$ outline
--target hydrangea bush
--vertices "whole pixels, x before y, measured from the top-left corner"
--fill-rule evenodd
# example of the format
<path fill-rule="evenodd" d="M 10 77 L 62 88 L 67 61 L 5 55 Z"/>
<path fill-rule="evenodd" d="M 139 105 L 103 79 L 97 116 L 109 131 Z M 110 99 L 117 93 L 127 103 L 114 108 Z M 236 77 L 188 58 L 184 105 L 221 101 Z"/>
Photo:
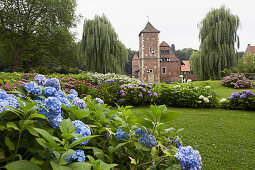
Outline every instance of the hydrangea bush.
<path fill-rule="evenodd" d="M 126 105 L 148 105 L 152 104 L 155 100 L 157 98 L 158 94 L 155 89 L 155 84 L 149 83 L 138 83 L 136 84 L 132 84 L 122 85 L 120 86 L 121 90 L 117 93 L 119 93 L 119 98 L 118 103 L 120 103 Z"/>
<path fill-rule="evenodd" d="M 229 99 L 221 99 L 221 105 L 223 108 L 230 109 L 248 110 L 255 110 L 255 94 L 254 92 L 250 90 L 245 90 L 247 91 L 234 92 L 227 98 Z"/>
<path fill-rule="evenodd" d="M 232 87 L 236 89 L 243 88 L 253 88 L 254 86 L 253 82 L 250 80 L 246 78 L 244 74 L 232 74 L 232 75 L 224 77 L 223 76 L 222 83 L 222 84 L 228 87 Z"/>
<path fill-rule="evenodd" d="M 170 85 L 162 83 L 157 86 L 159 92 L 159 96 L 157 99 L 157 104 L 165 104 L 169 106 L 178 107 L 185 107 L 200 108 L 204 108 L 217 107 L 218 104 L 217 97 L 216 93 L 212 87 L 207 85 L 206 83 L 202 85 L 196 86 L 191 82 L 187 83 L 186 83 Z"/>
<path fill-rule="evenodd" d="M 0 166 L 10 169 L 15 166 L 20 168 L 27 167 L 60 169 L 92 169 L 109 169 L 113 168 L 122 169 L 139 169 L 154 168 L 163 169 L 170 168 L 174 169 L 179 168 L 188 168 L 201 169 L 201 157 L 198 151 L 185 151 L 185 147 L 182 146 L 181 140 L 177 135 L 177 131 L 167 126 L 171 121 L 177 118 L 179 114 L 167 110 L 166 106 L 150 106 L 150 111 L 143 111 L 143 116 L 139 115 L 133 114 L 129 106 L 111 110 L 109 106 L 100 98 L 94 99 L 89 95 L 81 99 L 75 90 L 70 90 L 70 94 L 65 94 L 60 88 L 60 82 L 56 79 L 47 79 L 43 86 L 30 82 L 19 88 L 19 92 L 15 91 L 16 97 L 1 90 L 0 93 L 1 102 L 0 113 L 1 120 L 0 125 L 0 140 L 1 144 L 0 149 L 1 157 Z"/>

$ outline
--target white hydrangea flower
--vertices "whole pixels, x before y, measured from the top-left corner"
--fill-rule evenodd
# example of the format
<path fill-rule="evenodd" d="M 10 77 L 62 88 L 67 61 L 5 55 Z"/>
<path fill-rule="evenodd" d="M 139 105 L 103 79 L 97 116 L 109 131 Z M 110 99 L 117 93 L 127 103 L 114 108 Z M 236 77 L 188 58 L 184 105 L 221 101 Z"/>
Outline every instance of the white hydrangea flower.
<path fill-rule="evenodd" d="M 205 96 L 201 95 L 200 94 L 199 99 L 203 99 L 204 97 Z"/>
<path fill-rule="evenodd" d="M 222 103 L 226 101 L 226 98 L 222 98 L 220 101 L 220 103 Z"/>
<path fill-rule="evenodd" d="M 210 88 L 212 87 L 210 86 L 205 86 L 205 88 L 209 89 Z"/>
<path fill-rule="evenodd" d="M 202 99 L 207 103 L 209 103 L 209 99 L 205 97 Z"/>

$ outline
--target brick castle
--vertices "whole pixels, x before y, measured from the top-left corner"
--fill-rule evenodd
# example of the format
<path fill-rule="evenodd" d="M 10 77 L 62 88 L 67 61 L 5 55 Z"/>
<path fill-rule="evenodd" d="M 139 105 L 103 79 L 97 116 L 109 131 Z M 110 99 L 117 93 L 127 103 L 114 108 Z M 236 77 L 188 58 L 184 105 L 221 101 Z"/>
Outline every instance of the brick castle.
<path fill-rule="evenodd" d="M 142 81 L 149 82 L 171 82 L 176 81 L 180 79 L 181 69 L 181 60 L 176 56 L 174 52 L 168 44 L 164 41 L 160 43 L 159 40 L 159 35 L 160 31 L 156 29 L 152 26 L 150 22 L 148 22 L 145 28 L 140 32 L 139 37 L 139 57 L 135 54 L 132 61 L 132 75 L 138 78 Z"/>

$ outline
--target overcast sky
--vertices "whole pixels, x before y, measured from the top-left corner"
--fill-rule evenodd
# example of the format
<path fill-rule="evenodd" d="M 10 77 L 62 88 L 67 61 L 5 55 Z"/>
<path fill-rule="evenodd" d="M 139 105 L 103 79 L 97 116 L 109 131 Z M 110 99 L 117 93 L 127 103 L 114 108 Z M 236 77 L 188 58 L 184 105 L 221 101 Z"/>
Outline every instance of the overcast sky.
<path fill-rule="evenodd" d="M 112 24 L 121 41 L 124 43 L 126 47 L 135 50 L 139 50 L 138 34 L 144 28 L 148 21 L 147 16 L 148 16 L 151 23 L 156 29 L 160 30 L 160 41 L 165 41 L 170 45 L 175 44 L 176 49 L 189 48 L 198 49 L 200 43 L 198 37 L 199 31 L 198 24 L 212 8 L 218 8 L 222 5 L 224 5 L 231 10 L 232 14 L 239 16 L 241 23 L 241 27 L 238 31 L 238 35 L 240 36 L 240 47 L 239 51 L 245 51 L 247 44 L 255 45 L 255 0 L 152 0 L 77 0 L 78 4 L 77 9 L 77 13 L 80 13 L 83 17 L 76 30 L 78 34 L 76 38 L 81 39 L 83 28 L 83 19 L 93 19 L 96 14 L 100 15 L 105 14 Z"/>

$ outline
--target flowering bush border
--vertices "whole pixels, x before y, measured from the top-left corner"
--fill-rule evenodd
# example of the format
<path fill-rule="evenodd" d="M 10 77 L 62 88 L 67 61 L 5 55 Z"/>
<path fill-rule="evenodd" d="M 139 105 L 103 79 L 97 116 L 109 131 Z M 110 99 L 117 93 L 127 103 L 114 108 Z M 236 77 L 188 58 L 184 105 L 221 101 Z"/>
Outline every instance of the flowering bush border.
<path fill-rule="evenodd" d="M 246 78 L 244 74 L 232 74 L 232 75 L 224 77 L 223 76 L 222 83 L 222 84 L 228 87 L 232 87 L 236 89 L 243 88 L 253 88 L 254 86 L 253 82 L 250 80 Z"/>

